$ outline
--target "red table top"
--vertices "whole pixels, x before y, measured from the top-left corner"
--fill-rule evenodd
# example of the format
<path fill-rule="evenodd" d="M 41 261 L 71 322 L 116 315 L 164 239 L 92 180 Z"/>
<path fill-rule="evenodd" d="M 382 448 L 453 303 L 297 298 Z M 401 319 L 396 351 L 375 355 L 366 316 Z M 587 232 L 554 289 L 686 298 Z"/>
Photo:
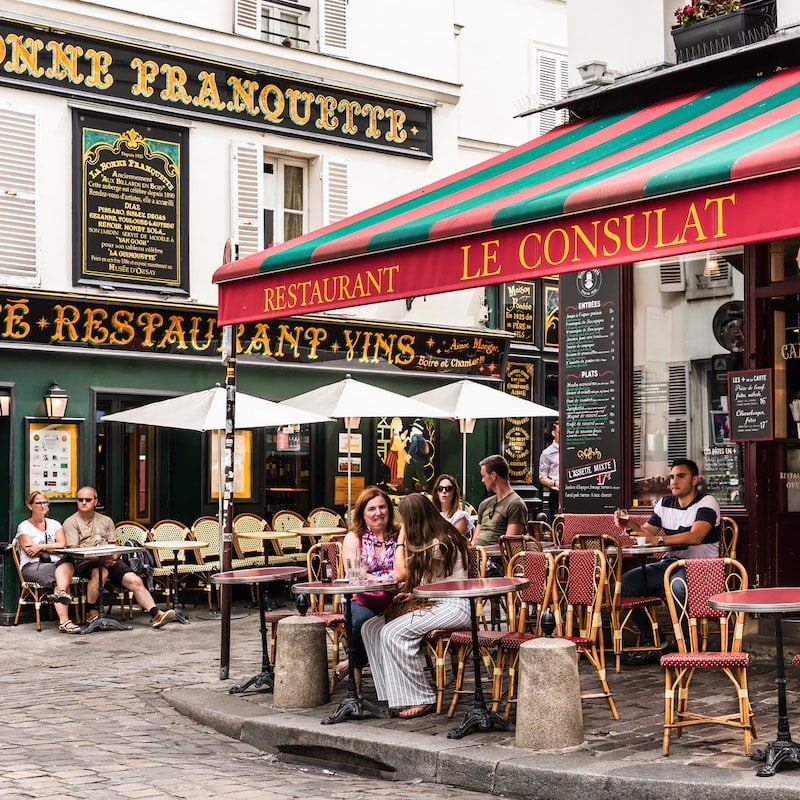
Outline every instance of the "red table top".
<path fill-rule="evenodd" d="M 795 613 L 800 612 L 800 587 L 769 587 L 750 589 L 717 594 L 710 597 L 708 601 L 712 607 L 728 610 L 767 613 Z"/>
<path fill-rule="evenodd" d="M 509 577 L 497 577 L 495 578 L 482 578 L 451 580 L 418 586 L 414 591 L 415 596 L 432 598 L 441 597 L 458 597 L 463 598 L 492 596 L 502 594 L 528 586 L 529 580 L 525 578 Z"/>
<path fill-rule="evenodd" d="M 234 570 L 214 574 L 210 577 L 213 582 L 223 584 L 256 583 L 284 580 L 306 574 L 308 570 L 303 567 L 281 566 L 265 567 Z"/>

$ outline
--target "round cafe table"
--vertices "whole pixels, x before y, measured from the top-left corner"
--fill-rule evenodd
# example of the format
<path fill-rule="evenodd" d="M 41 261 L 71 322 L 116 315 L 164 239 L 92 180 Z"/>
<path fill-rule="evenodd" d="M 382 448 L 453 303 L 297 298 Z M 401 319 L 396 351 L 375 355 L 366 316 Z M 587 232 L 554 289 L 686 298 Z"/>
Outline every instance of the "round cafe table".
<path fill-rule="evenodd" d="M 310 544 L 313 544 L 320 540 L 321 537 L 348 533 L 346 528 L 331 526 L 305 526 L 300 528 L 291 529 L 291 534 L 300 536 L 309 539 Z"/>
<path fill-rule="evenodd" d="M 529 582 L 527 578 L 509 577 L 450 580 L 419 586 L 414 589 L 414 595 L 423 598 L 467 598 L 470 604 L 473 665 L 474 673 L 474 708 L 466 714 L 461 724 L 447 735 L 449 739 L 459 739 L 475 730 L 484 732 L 496 729 L 509 731 L 514 729 L 514 725 L 498 713 L 487 709 L 484 698 L 481 680 L 481 659 L 478 640 L 478 630 L 475 599 L 498 596 L 524 588 Z"/>
<path fill-rule="evenodd" d="M 64 556 L 77 557 L 81 559 L 96 561 L 98 570 L 100 569 L 104 560 L 110 557 L 118 557 L 125 554 L 142 551 L 144 547 L 134 546 L 124 546 L 113 544 L 104 544 L 95 546 L 66 548 L 54 551 L 58 554 Z M 105 581 L 99 581 L 99 591 L 98 616 L 84 628 L 83 633 L 87 634 L 99 631 L 120 630 L 132 630 L 133 626 L 124 624 L 115 619 L 106 616 L 104 609 L 105 605 L 104 599 Z"/>
<path fill-rule="evenodd" d="M 229 690 L 230 694 L 242 693 L 252 686 L 255 689 L 266 688 L 267 692 L 274 690 L 274 673 L 270 662 L 266 620 L 265 617 L 266 607 L 264 585 L 274 581 L 286 581 L 306 574 L 306 569 L 302 567 L 279 566 L 234 570 L 218 573 L 211 575 L 211 581 L 219 585 L 256 584 L 259 604 L 261 644 L 262 648 L 262 661 L 260 673 L 252 677 L 243 684 L 234 686 Z"/>
<path fill-rule="evenodd" d="M 738 611 L 771 615 L 774 619 L 776 662 L 776 682 L 778 701 L 777 740 L 766 745 L 766 749 L 753 751 L 751 758 L 765 763 L 756 771 L 758 777 L 772 777 L 782 764 L 800 766 L 800 746 L 792 741 L 788 715 L 782 627 L 782 620 L 784 616 L 800 613 L 800 587 L 772 587 L 770 588 L 758 588 L 722 593 L 709 597 L 708 602 L 711 607 L 726 611 Z"/>
<path fill-rule="evenodd" d="M 657 555 L 662 555 L 674 551 L 686 549 L 686 545 L 648 544 L 641 545 L 637 544 L 633 545 L 625 545 L 621 547 L 621 552 L 624 557 L 629 557 L 637 559 L 641 568 L 644 591 L 644 596 L 651 595 L 647 582 L 647 573 L 646 566 L 648 562 L 652 560 L 652 556 Z"/>
<path fill-rule="evenodd" d="M 316 594 L 329 596 L 334 595 L 343 595 L 345 599 L 344 606 L 345 627 L 348 645 L 352 640 L 352 615 L 350 599 L 359 592 L 380 590 L 391 591 L 397 588 L 398 584 L 395 580 L 383 580 L 369 579 L 362 581 L 349 581 L 343 578 L 329 583 L 317 582 L 296 583 L 292 587 L 292 591 L 297 596 L 298 608 L 308 608 L 308 602 L 300 603 L 301 595 Z M 366 700 L 358 697 L 355 681 L 353 659 L 348 658 L 348 681 L 346 695 L 332 715 L 322 720 L 321 724 L 334 724 L 353 717 L 362 718 L 366 715 L 378 718 L 383 716 L 377 706 Z"/>
<path fill-rule="evenodd" d="M 208 547 L 208 542 L 184 539 L 180 540 L 148 541 L 144 543 L 144 547 L 153 550 L 169 549 L 173 551 L 173 576 L 172 607 L 175 614 L 176 621 L 182 624 L 189 624 L 185 614 L 179 608 L 178 598 L 179 584 L 178 574 L 179 558 L 179 552 L 189 550 L 200 550 Z"/>

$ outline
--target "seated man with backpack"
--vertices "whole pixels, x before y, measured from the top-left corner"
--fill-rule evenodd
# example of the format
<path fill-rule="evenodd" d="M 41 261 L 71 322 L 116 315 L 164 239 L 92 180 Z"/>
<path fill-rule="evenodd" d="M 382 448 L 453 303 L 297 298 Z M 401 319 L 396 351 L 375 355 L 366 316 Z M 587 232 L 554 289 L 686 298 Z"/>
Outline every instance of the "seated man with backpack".
<path fill-rule="evenodd" d="M 160 628 L 176 619 L 174 610 L 161 611 L 139 575 L 123 560 L 112 557 L 101 565 L 95 560 L 78 560 L 75 565 L 75 576 L 88 578 L 86 595 L 89 609 L 87 623 L 99 616 L 97 605 L 100 595 L 100 586 L 107 580 L 130 591 L 141 608 L 150 614 L 152 628 Z M 96 512 L 98 497 L 94 487 L 84 486 L 77 491 L 78 510 L 64 521 L 63 526 L 66 537 L 67 547 L 89 547 L 101 544 L 116 543 L 115 526 L 110 517 Z M 69 594 L 56 592 L 52 598 L 58 602 L 70 603 Z"/>

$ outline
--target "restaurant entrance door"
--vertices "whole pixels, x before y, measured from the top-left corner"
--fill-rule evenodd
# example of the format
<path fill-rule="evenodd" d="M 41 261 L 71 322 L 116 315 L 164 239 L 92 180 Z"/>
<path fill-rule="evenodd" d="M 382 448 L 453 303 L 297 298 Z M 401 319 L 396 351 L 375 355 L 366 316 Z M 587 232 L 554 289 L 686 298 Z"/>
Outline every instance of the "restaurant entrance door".
<path fill-rule="evenodd" d="M 761 585 L 800 585 L 800 487 L 800 263 L 800 239 L 790 239 L 757 246 L 754 295 L 752 326 L 748 332 L 754 339 L 750 352 L 756 354 L 755 368 L 770 367 L 773 371 L 774 405 L 774 437 L 772 441 L 751 445 L 747 507 L 751 509 L 750 530 L 757 553 L 752 562 L 759 566 L 751 576 L 751 583 L 758 579 Z"/>

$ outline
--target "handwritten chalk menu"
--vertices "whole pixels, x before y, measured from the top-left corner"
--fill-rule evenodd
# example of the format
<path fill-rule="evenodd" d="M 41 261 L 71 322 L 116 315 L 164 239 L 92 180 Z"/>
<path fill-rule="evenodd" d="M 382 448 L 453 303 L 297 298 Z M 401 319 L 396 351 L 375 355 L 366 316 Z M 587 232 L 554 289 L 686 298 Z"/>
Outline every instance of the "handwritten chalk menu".
<path fill-rule="evenodd" d="M 563 417 L 561 437 L 562 505 L 569 513 L 601 513 L 618 507 L 622 502 L 621 469 L 619 326 L 619 268 L 610 268 L 587 270 L 560 277 L 560 289 L 562 346 L 561 359 L 561 398 Z"/>
<path fill-rule="evenodd" d="M 728 373 L 730 413 L 730 440 L 735 441 L 758 440 L 769 440 L 773 438 L 773 396 L 772 369 L 764 369 L 733 372 Z"/>

